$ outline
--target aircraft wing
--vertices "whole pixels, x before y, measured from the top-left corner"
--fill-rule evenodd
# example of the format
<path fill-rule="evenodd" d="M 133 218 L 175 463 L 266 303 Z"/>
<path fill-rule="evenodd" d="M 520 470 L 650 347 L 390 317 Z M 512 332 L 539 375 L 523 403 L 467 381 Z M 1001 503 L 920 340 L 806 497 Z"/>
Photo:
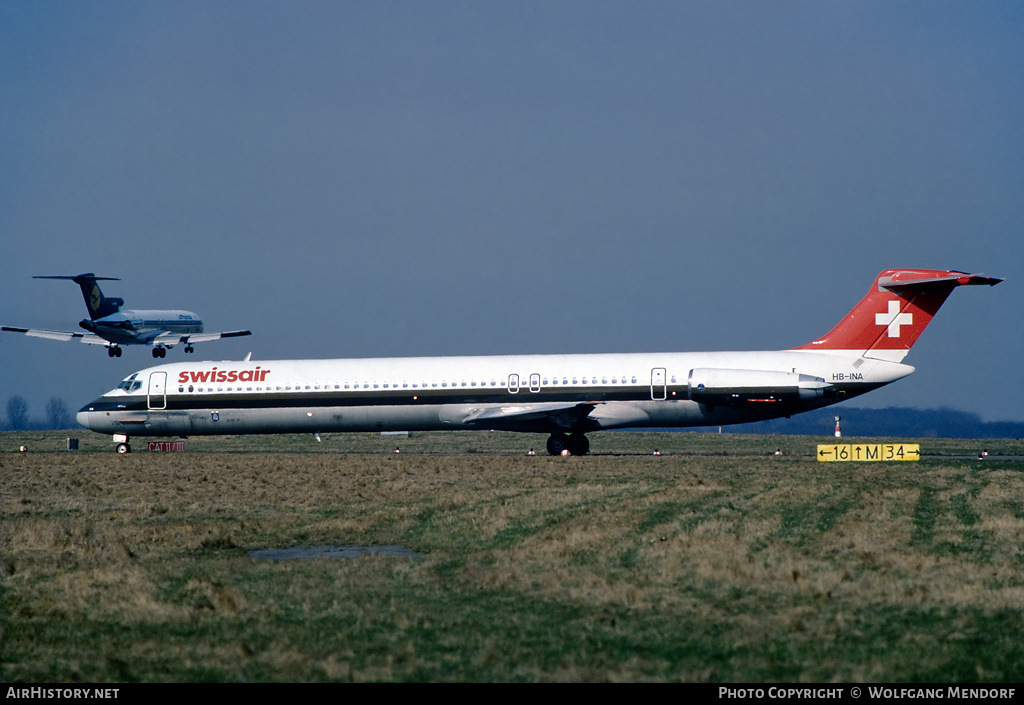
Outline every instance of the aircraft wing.
<path fill-rule="evenodd" d="M 471 409 L 462 422 L 475 424 L 485 428 L 503 428 L 512 429 L 542 425 L 566 429 L 571 429 L 583 423 L 600 402 L 551 402 L 553 403 L 513 404 L 475 409 Z"/>
<path fill-rule="evenodd" d="M 0 330 L 7 332 L 12 332 L 21 333 L 31 337 L 35 337 L 65 342 L 69 342 L 78 339 L 83 343 L 110 346 L 110 342 L 91 333 L 84 333 L 61 331 L 57 331 L 38 329 L 29 329 L 16 327 L 2 326 Z"/>
<path fill-rule="evenodd" d="M 186 345 L 203 342 L 209 342 L 225 338 L 238 337 L 251 335 L 251 331 L 246 330 L 244 331 L 235 331 L 220 333 L 185 334 L 173 333 L 165 333 L 157 336 L 147 342 L 153 345 L 159 344 L 167 347 L 171 347 L 176 344 Z"/>
<path fill-rule="evenodd" d="M 83 334 L 71 332 L 43 330 L 39 329 L 31 329 L 3 326 L 0 330 L 7 332 L 12 332 L 21 333 L 32 337 L 36 337 L 66 342 L 83 337 Z"/>

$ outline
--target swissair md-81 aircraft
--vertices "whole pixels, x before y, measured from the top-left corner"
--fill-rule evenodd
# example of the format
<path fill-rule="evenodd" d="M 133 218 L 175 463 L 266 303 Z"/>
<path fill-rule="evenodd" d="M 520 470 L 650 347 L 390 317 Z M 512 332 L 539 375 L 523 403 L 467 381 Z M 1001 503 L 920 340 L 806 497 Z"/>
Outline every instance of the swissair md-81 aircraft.
<path fill-rule="evenodd" d="M 587 454 L 589 431 L 631 427 L 679 427 L 735 424 L 780 417 L 834 404 L 888 384 L 915 371 L 901 362 L 953 288 L 964 285 L 995 285 L 1002 280 L 954 271 L 895 269 L 879 273 L 866 296 L 831 332 L 803 346 L 782 351 L 621 354 L 588 354 L 314 360 L 289 360 L 167 364 L 139 371 L 77 413 L 79 423 L 95 431 L 116 434 L 120 453 L 131 450 L 126 437 L 396 430 L 491 429 L 547 433 L 550 454 Z"/>
<path fill-rule="evenodd" d="M 223 333 L 203 333 L 203 323 L 194 312 L 179 310 L 120 310 L 124 299 L 104 296 L 96 281 L 102 280 L 114 281 L 118 278 L 98 277 L 91 273 L 74 276 L 37 276 L 32 278 L 69 280 L 79 284 L 91 318 L 80 321 L 79 326 L 89 333 L 84 333 L 22 328 L 3 326 L 0 330 L 25 334 L 29 336 L 61 341 L 81 340 L 85 344 L 106 345 L 109 357 L 121 357 L 121 345 L 151 345 L 153 358 L 164 358 L 167 350 L 177 344 L 183 344 L 185 353 L 193 353 L 193 343 L 214 341 L 223 338 L 252 335 L 248 330 Z"/>

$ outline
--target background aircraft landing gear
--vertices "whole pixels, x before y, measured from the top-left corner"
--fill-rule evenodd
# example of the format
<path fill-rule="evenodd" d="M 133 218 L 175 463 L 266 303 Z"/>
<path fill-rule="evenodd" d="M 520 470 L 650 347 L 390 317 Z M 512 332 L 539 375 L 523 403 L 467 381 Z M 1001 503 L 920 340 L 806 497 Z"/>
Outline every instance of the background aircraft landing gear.
<path fill-rule="evenodd" d="M 563 450 L 567 450 L 572 455 L 586 455 L 589 451 L 589 439 L 583 434 L 576 434 L 568 435 L 560 433 L 556 433 L 549 437 L 547 444 L 547 449 L 550 455 L 561 455 Z"/>
<path fill-rule="evenodd" d="M 153 358 L 164 358 L 166 355 L 166 348 L 162 346 L 158 346 L 153 348 L 152 353 Z"/>
<path fill-rule="evenodd" d="M 184 349 L 185 354 L 190 354 L 194 352 L 194 347 L 191 345 L 187 345 Z"/>
<path fill-rule="evenodd" d="M 121 348 L 115 345 L 107 348 L 108 352 L 108 356 L 112 358 L 115 357 L 120 357 L 122 353 Z"/>

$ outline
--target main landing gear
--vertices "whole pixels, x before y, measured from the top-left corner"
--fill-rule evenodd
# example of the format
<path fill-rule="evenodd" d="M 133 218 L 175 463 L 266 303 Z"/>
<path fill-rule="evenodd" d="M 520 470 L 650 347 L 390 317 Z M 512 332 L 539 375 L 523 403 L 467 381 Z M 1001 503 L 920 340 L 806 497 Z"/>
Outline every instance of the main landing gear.
<path fill-rule="evenodd" d="M 586 455 L 589 451 L 589 440 L 583 433 L 576 433 L 568 435 L 560 433 L 557 433 L 550 436 L 547 442 L 547 449 L 550 455 L 560 455 L 567 450 L 570 455 Z"/>
<path fill-rule="evenodd" d="M 152 356 L 155 358 L 165 358 L 167 349 L 161 345 L 157 345 L 159 346 L 154 347 L 152 351 Z"/>
<path fill-rule="evenodd" d="M 122 351 L 120 347 L 116 345 L 112 345 L 107 347 L 108 355 L 110 358 L 116 357 L 121 357 Z"/>

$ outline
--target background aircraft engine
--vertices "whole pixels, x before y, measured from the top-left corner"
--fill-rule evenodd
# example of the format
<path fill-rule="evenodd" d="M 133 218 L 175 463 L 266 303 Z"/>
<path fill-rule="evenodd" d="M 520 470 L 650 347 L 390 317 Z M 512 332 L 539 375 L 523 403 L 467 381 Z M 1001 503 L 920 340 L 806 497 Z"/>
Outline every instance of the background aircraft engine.
<path fill-rule="evenodd" d="M 766 403 L 801 402 L 821 398 L 829 385 L 822 378 L 804 374 L 773 371 L 704 368 L 697 368 L 690 371 L 687 390 L 689 399 L 701 403 L 733 406 Z"/>

